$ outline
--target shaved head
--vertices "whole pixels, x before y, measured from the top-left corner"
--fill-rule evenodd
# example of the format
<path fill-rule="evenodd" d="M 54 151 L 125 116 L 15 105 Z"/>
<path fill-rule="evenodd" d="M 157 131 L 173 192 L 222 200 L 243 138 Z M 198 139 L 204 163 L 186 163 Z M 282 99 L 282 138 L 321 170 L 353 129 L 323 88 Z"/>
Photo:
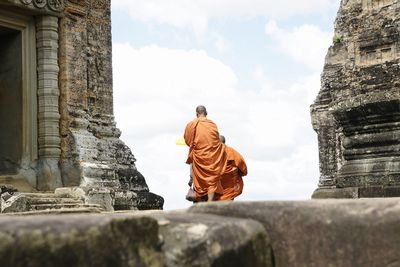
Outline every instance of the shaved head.
<path fill-rule="evenodd" d="M 206 106 L 200 105 L 196 107 L 196 115 L 198 116 L 200 115 L 207 116 L 207 111 L 205 107 Z"/>

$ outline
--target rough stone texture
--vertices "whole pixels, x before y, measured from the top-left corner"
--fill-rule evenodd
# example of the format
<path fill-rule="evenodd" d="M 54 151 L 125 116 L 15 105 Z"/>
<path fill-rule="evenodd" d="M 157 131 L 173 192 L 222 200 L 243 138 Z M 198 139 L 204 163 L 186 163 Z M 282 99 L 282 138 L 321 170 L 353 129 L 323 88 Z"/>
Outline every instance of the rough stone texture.
<path fill-rule="evenodd" d="M 27 216 L 19 214 L 15 216 L 0 215 L 0 266 L 147 266 L 155 267 L 160 266 L 173 267 L 177 266 L 252 267 L 263 266 L 274 267 L 391 267 L 400 266 L 400 252 L 397 247 L 400 242 L 400 206 L 398 198 L 384 199 L 326 200 L 271 202 L 226 202 L 197 204 L 187 210 L 173 212 L 153 211 L 137 211 L 96 214 L 46 215 Z"/>
<path fill-rule="evenodd" d="M 113 210 L 111 205 L 112 201 L 110 194 L 108 194 L 97 196 L 97 198 L 101 197 L 105 200 L 94 202 L 86 201 L 87 194 L 79 195 L 76 193 L 82 189 L 71 191 L 75 194 L 67 194 L 67 190 L 57 190 L 61 191 L 56 194 L 50 193 L 29 193 L 11 192 L 5 191 L 0 194 L 0 203 L 1 213 L 21 213 L 26 214 L 31 212 L 34 213 L 40 211 L 40 213 L 96 213 L 103 212 L 107 210 Z M 92 198 L 88 199 L 92 201 Z"/>
<path fill-rule="evenodd" d="M 165 266 L 172 267 L 205 267 L 209 266 L 222 267 L 272 267 L 272 257 L 269 237 L 268 236 L 260 223 L 250 220 L 237 219 L 205 214 L 190 214 L 186 212 L 147 212 L 146 215 L 155 218 L 158 222 L 160 227 L 159 232 L 162 243 L 161 249 L 165 259 Z"/>
<path fill-rule="evenodd" d="M 256 221 L 203 214 L 190 214 L 186 212 L 152 212 L 138 212 L 89 215 L 62 215 L 10 216 L 0 215 L 0 261 L 2 266 L 29 266 L 33 267 L 58 266 L 143 266 L 155 267 L 159 266 L 174 267 L 273 267 L 270 241 L 262 225 Z"/>
<path fill-rule="evenodd" d="M 164 200 L 163 198 L 153 193 L 149 192 L 137 192 L 137 198 L 138 206 L 137 206 L 139 210 L 151 210 L 158 209 L 163 206 Z"/>
<path fill-rule="evenodd" d="M 16 188 L 11 185 L 0 185 L 0 195 L 7 192 L 7 193 L 14 194 L 12 193 L 19 191 Z"/>
<path fill-rule="evenodd" d="M 97 203 L 110 210 L 114 209 L 114 204 L 118 203 L 118 208 L 135 209 L 163 209 L 163 198 L 150 192 L 145 180 L 135 166 L 135 159 L 130 149 L 119 139 L 121 132 L 116 127 L 113 112 L 112 59 L 110 0 L 0 0 L 0 15 L 8 12 L 11 19 L 14 13 L 24 13 L 23 21 L 27 28 L 34 28 L 36 33 L 36 41 L 34 45 L 29 45 L 29 41 L 24 41 L 23 46 L 37 46 L 32 51 L 37 51 L 37 55 L 28 67 L 37 69 L 37 76 L 33 80 L 33 84 L 37 84 L 37 95 L 24 97 L 24 105 L 29 102 L 39 113 L 30 119 L 38 130 L 38 137 L 26 136 L 28 132 L 23 129 L 23 137 L 33 142 L 22 143 L 23 146 L 37 146 L 37 152 L 33 149 L 29 159 L 24 159 L 24 166 L 19 158 L 15 160 L 17 164 L 14 176 L 0 177 L 0 181 L 5 179 L 18 187 L 17 179 L 27 180 L 31 186 L 27 191 L 47 191 L 62 187 L 81 188 L 84 193 L 83 199 L 88 203 Z M 26 34 L 26 39 L 34 38 L 34 34 Z M 28 48 L 23 55 L 31 54 Z M 23 62 L 28 62 L 24 55 Z M 34 21 L 31 26 L 28 21 Z M 128 192 L 133 192 L 132 198 Z"/>
<path fill-rule="evenodd" d="M 225 216 L 251 219 L 262 223 L 270 236 L 276 267 L 331 267 L 383 267 L 389 267 L 400 266 L 400 252 L 398 248 L 400 241 L 400 226 L 399 222 L 400 214 L 400 198 L 385 199 L 335 200 L 319 200 L 291 202 L 247 202 L 204 204 L 194 205 L 189 211 L 196 214 L 203 213 L 216 214 Z"/>
<path fill-rule="evenodd" d="M 8 193 L 3 193 L 0 200 L 1 202 L 0 206 L 1 208 L 1 213 L 18 212 L 23 212 L 27 210 L 28 210 L 27 203 L 27 197 L 20 193 L 13 193 L 15 194 L 11 195 Z"/>
<path fill-rule="evenodd" d="M 323 71 L 321 89 L 315 102 L 311 107 L 312 120 L 313 126 L 318 134 L 320 165 L 320 173 L 319 188 L 324 190 L 326 197 L 349 197 L 341 188 L 355 188 L 359 197 L 400 196 L 400 109 L 400 41 L 400 1 L 394 0 L 342 0 L 335 24 L 335 34 L 332 45 L 327 54 Z M 316 195 L 322 196 L 317 190 Z"/>
<path fill-rule="evenodd" d="M 134 163 L 135 159 L 130 149 L 119 138 L 120 132 L 116 127 L 113 114 L 111 40 L 110 0 L 92 0 L 88 1 L 66 1 L 65 16 L 60 21 L 60 60 L 61 100 L 61 145 L 62 149 L 61 160 L 64 186 L 79 186 L 87 190 L 102 190 L 92 188 L 108 188 L 113 196 L 123 198 L 114 200 L 118 203 L 124 202 L 127 209 L 144 209 L 149 206 L 154 209 L 162 209 L 163 203 L 159 196 L 152 194 L 153 198 L 149 198 L 146 202 L 135 202 L 127 203 L 123 192 L 129 190 L 136 192 L 150 192 L 143 176 L 138 171 Z"/>
<path fill-rule="evenodd" d="M 163 266 L 162 255 L 158 251 L 159 242 L 157 221 L 147 217 L 135 217 L 119 214 L 97 215 L 81 215 L 25 216 L 0 216 L 0 258 L 1 266 L 30 267 L 79 266 L 83 267 L 90 266 L 103 267 L 134 266 Z"/>
<path fill-rule="evenodd" d="M 113 210 L 114 202 L 114 194 L 109 189 L 105 188 L 92 188 L 87 192 L 86 196 L 87 200 L 85 202 L 89 204 L 97 204 L 101 205 L 104 209 L 109 211 Z"/>

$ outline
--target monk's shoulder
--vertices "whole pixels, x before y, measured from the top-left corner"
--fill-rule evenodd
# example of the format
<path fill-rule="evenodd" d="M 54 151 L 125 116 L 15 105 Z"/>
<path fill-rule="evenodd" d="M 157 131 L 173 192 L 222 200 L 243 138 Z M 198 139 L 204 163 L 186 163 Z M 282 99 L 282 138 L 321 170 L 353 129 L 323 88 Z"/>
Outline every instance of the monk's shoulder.
<path fill-rule="evenodd" d="M 214 129 L 214 130 L 218 131 L 218 128 L 216 123 L 215 123 L 211 120 L 207 118 L 208 119 L 204 119 L 204 120 L 200 122 L 203 122 L 206 127 L 210 129 Z"/>
<path fill-rule="evenodd" d="M 229 153 L 233 154 L 237 153 L 237 151 L 231 147 L 227 145 L 225 145 L 225 148 L 228 154 Z"/>
<path fill-rule="evenodd" d="M 210 119 L 206 118 L 208 119 L 203 120 L 206 121 L 208 123 L 216 125 L 216 123 Z"/>
<path fill-rule="evenodd" d="M 230 156 L 232 158 L 243 158 L 241 154 L 233 148 L 226 145 L 225 144 L 225 148 L 227 155 L 228 153 L 228 157 Z"/>
<path fill-rule="evenodd" d="M 224 145 L 225 149 L 225 151 L 227 155 L 228 160 L 234 160 L 234 156 L 235 156 L 233 148 L 229 147 L 228 145 Z"/>
<path fill-rule="evenodd" d="M 193 120 L 188 123 L 187 124 L 185 128 L 187 129 L 191 129 L 195 127 L 196 123 L 197 125 L 198 118 L 197 118 Z"/>

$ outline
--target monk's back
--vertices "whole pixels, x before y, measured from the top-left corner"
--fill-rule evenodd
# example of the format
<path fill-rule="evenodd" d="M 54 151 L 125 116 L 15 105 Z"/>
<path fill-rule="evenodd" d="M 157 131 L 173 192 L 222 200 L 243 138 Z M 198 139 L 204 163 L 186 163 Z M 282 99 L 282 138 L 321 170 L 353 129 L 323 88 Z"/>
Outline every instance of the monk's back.
<path fill-rule="evenodd" d="M 200 150 L 206 152 L 211 149 L 219 147 L 220 145 L 219 135 L 218 130 L 216 124 L 212 121 L 208 119 L 199 119 L 199 122 L 197 128 L 197 132 L 194 140 L 195 148 L 196 150 Z"/>
<path fill-rule="evenodd" d="M 224 192 L 220 182 L 221 176 L 226 166 L 226 156 L 224 147 L 220 141 L 219 136 L 218 129 L 215 123 L 205 117 L 200 117 L 187 124 L 184 136 L 186 144 L 189 146 L 189 154 L 186 162 L 192 164 L 192 171 L 195 193 L 196 191 L 196 196 L 201 197 L 210 193 L 216 193 L 221 194 Z"/>

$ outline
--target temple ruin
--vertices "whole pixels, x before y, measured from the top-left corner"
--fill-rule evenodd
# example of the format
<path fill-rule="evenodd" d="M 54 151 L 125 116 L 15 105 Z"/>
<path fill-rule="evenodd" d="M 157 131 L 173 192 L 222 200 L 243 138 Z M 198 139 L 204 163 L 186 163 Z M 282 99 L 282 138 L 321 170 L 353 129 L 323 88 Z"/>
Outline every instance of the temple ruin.
<path fill-rule="evenodd" d="M 113 112 L 112 62 L 110 0 L 0 0 L 0 118 L 2 122 L 0 129 L 0 183 L 3 189 L 0 193 L 12 193 L 16 190 L 28 196 L 28 201 L 38 193 L 46 193 L 46 199 L 57 196 L 66 198 L 70 197 L 82 200 L 84 204 L 99 205 L 108 210 L 119 209 L 162 209 L 164 199 L 150 192 L 144 178 L 135 167 L 135 159 L 131 151 L 119 138 L 121 133 L 116 127 Z M 27 210 L 34 209 L 33 205 L 26 205 Z"/>
<path fill-rule="evenodd" d="M 321 89 L 315 102 L 311 107 L 312 123 L 318 135 L 320 166 L 320 176 L 318 189 L 313 194 L 314 198 L 337 197 L 361 198 L 366 197 L 400 197 L 400 0 L 342 0 L 336 21 L 333 42 L 326 57 L 322 78 Z"/>

